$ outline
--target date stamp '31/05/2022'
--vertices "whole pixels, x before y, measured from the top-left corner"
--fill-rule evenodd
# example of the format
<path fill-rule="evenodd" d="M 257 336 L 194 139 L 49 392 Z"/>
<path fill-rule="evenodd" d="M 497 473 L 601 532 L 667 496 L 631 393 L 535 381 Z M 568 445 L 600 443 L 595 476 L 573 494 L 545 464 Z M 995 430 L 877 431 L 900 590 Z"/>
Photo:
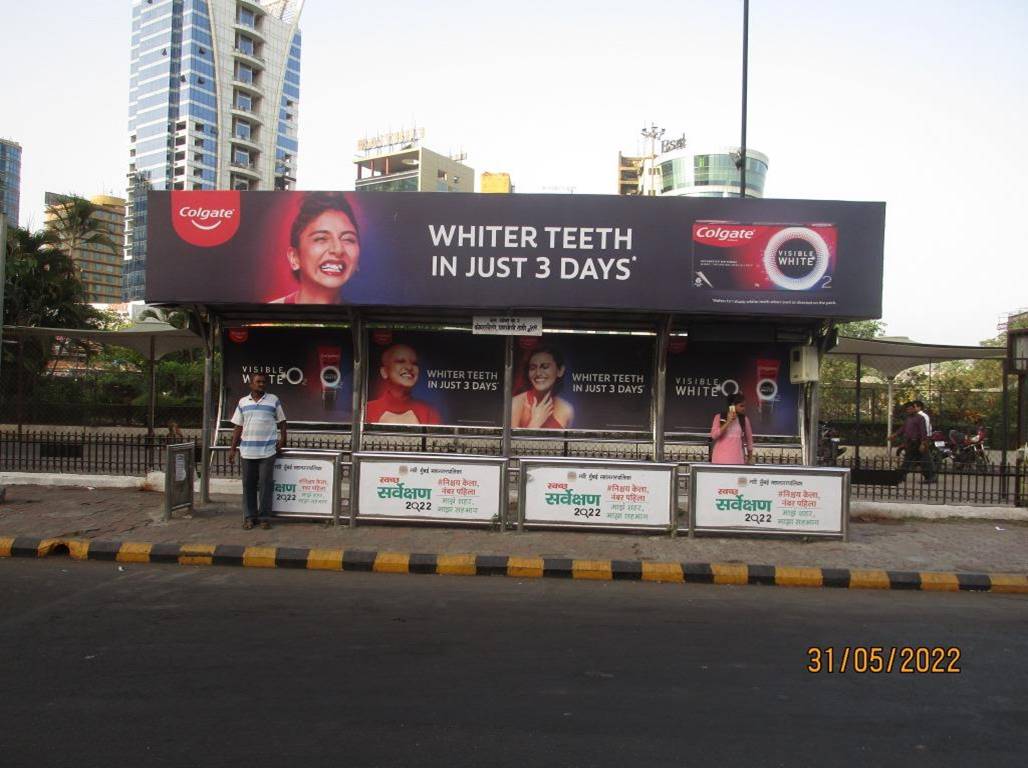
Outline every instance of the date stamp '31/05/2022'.
<path fill-rule="evenodd" d="M 811 673 L 843 673 L 872 674 L 897 672 L 903 674 L 960 674 L 961 648 L 953 646 L 861 646 L 823 647 L 811 646 L 806 651 L 808 659 L 806 670 Z"/>

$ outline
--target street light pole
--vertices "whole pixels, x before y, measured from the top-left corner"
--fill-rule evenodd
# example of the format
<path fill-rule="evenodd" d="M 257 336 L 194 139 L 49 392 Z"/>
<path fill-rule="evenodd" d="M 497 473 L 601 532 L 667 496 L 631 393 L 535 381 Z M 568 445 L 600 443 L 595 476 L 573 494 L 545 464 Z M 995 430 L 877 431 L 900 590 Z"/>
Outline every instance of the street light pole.
<path fill-rule="evenodd" d="M 747 131 L 747 102 L 748 80 L 748 32 L 749 0 L 743 0 L 744 9 L 743 28 L 742 88 L 741 133 L 741 143 L 739 163 L 740 178 L 739 187 L 739 198 L 746 198 Z"/>

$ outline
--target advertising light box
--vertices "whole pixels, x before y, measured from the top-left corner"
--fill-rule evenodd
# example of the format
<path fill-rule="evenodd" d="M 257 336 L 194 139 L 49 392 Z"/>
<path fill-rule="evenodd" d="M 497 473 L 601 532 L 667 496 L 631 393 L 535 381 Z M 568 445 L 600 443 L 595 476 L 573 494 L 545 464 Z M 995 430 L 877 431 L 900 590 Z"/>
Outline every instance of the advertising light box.
<path fill-rule="evenodd" d="M 148 200 L 147 300 L 151 302 L 217 304 L 348 305 L 371 307 L 440 307 L 497 310 L 583 309 L 802 317 L 877 318 L 881 313 L 885 205 L 881 203 L 794 200 L 576 195 L 413 194 L 380 192 L 225 191 L 151 191 Z"/>
<path fill-rule="evenodd" d="M 565 334 L 548 334 L 541 337 L 521 337 L 516 341 L 512 409 L 512 428 L 524 430 L 640 431 L 649 429 L 655 344 L 653 336 Z"/>
<path fill-rule="evenodd" d="M 267 378 L 267 389 L 279 397 L 288 422 L 305 423 L 348 424 L 352 419 L 353 347 L 350 328 L 260 326 L 227 328 L 222 336 L 224 401 L 223 416 L 230 416 L 238 400 L 249 393 L 251 377 L 263 373 Z"/>

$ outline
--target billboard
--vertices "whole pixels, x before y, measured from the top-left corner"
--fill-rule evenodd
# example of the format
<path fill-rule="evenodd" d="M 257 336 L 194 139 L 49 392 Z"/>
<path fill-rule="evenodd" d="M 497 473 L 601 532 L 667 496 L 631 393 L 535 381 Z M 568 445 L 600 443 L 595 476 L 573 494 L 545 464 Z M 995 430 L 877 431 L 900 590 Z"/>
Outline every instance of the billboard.
<path fill-rule="evenodd" d="M 792 436 L 798 432 L 799 389 L 789 381 L 789 359 L 790 345 L 770 343 L 732 343 L 692 342 L 683 337 L 674 337 L 668 344 L 666 387 L 665 431 L 671 433 L 708 433 L 711 429 L 713 417 L 725 407 L 726 396 L 738 392 L 746 396 L 746 414 L 754 434 Z"/>
<path fill-rule="evenodd" d="M 352 420 L 353 347 L 351 329 L 342 327 L 320 327 L 249 326 L 224 329 L 222 340 L 223 360 L 223 414 L 230 414 L 238 399 L 248 395 L 251 376 L 259 372 L 267 377 L 267 389 L 280 397 L 288 422 L 331 424 L 349 424 Z"/>
<path fill-rule="evenodd" d="M 515 351 L 511 425 L 513 429 L 628 431 L 649 430 L 651 421 L 652 380 L 655 341 L 654 336 L 565 334 L 544 334 L 540 337 L 518 337 Z"/>
<path fill-rule="evenodd" d="M 827 201 L 579 195 L 507 195 L 308 192 L 150 191 L 146 299 L 151 302 L 222 304 L 342 304 L 360 306 L 475 308 L 513 310 L 556 308 L 806 317 L 875 318 L 880 317 L 885 204 Z"/>
<path fill-rule="evenodd" d="M 478 336 L 458 331 L 398 331 L 384 329 L 369 331 L 369 364 L 367 378 L 365 424 L 442 425 L 466 427 L 501 427 L 503 416 L 504 340 L 494 336 Z"/>

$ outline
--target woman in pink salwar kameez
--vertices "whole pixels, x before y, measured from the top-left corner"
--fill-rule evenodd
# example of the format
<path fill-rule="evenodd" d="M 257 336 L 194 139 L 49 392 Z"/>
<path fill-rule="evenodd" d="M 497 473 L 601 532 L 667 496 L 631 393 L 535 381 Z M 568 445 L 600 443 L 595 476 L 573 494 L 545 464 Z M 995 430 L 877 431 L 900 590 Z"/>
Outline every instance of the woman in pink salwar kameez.
<path fill-rule="evenodd" d="M 713 445 L 711 460 L 713 464 L 744 464 L 754 460 L 754 443 L 750 423 L 745 414 L 745 398 L 740 392 L 728 396 L 726 410 L 714 416 L 710 435 Z"/>

